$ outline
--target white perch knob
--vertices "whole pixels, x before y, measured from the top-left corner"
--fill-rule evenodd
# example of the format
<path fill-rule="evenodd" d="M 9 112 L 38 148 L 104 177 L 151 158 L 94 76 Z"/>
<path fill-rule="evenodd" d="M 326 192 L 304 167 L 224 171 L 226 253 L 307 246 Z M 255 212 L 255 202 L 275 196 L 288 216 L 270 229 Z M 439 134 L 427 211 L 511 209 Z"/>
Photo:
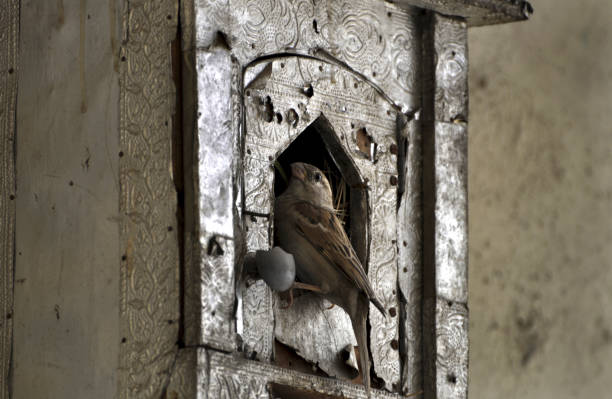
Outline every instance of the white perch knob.
<path fill-rule="evenodd" d="M 256 252 L 256 262 L 258 273 L 271 289 L 281 292 L 288 290 L 294 283 L 296 274 L 294 257 L 279 247 L 275 247 L 268 251 L 260 250 Z"/>

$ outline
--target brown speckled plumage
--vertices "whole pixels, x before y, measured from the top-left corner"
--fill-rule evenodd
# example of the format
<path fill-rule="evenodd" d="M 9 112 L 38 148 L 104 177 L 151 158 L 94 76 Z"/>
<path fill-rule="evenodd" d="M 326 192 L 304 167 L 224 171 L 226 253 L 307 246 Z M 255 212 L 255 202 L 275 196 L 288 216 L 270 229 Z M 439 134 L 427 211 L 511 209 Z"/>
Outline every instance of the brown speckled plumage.
<path fill-rule="evenodd" d="M 362 377 L 368 392 L 370 388 L 369 363 L 366 323 L 370 300 L 386 316 L 385 310 L 373 291 L 366 274 L 333 208 L 331 187 L 323 173 L 312 165 L 301 163 L 291 164 L 292 174 L 287 190 L 275 200 L 275 219 L 276 233 L 281 247 L 294 256 L 296 264 L 296 273 L 301 282 L 318 287 L 322 296 L 345 310 L 350 317 L 359 348 Z"/>

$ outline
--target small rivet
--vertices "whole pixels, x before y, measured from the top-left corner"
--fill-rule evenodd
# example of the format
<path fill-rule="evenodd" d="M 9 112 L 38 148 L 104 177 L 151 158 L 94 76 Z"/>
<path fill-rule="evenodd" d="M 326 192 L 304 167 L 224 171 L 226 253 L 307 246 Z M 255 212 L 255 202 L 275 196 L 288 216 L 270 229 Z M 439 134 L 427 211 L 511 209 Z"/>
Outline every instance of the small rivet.
<path fill-rule="evenodd" d="M 303 89 L 303 93 L 308 97 L 312 97 L 314 94 L 314 90 L 311 84 L 307 84 Z"/>

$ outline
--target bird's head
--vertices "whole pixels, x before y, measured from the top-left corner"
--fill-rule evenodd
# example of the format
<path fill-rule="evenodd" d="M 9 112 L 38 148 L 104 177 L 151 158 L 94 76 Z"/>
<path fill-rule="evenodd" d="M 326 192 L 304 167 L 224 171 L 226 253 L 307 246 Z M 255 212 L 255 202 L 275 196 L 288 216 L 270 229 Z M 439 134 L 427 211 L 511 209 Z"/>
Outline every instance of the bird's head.
<path fill-rule="evenodd" d="M 319 169 L 312 165 L 298 162 L 291 164 L 291 176 L 287 192 L 297 199 L 303 200 L 328 209 L 333 209 L 332 192 L 331 187 L 325 175 Z"/>

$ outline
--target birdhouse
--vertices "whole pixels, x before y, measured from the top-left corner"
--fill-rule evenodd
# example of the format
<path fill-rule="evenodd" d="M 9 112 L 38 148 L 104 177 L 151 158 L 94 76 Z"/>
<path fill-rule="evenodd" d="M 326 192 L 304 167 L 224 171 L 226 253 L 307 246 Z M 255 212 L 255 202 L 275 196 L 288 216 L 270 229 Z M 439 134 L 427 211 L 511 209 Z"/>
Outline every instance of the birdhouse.
<path fill-rule="evenodd" d="M 467 283 L 467 30 L 470 26 L 524 19 L 530 6 L 524 1 L 451 2 L 420 1 L 300 2 L 195 2 L 195 78 L 197 82 L 197 133 L 195 147 L 197 255 L 187 285 L 186 311 L 194 314 L 194 323 L 185 327 L 189 345 L 197 346 L 197 388 L 210 397 L 366 397 L 353 359 L 368 350 L 372 360 L 371 373 L 374 397 L 417 394 L 432 398 L 461 398 L 467 395 L 468 338 Z M 271 290 L 260 277 L 245 274 L 244 263 L 247 254 L 275 247 L 274 202 L 287 183 L 289 164 L 300 161 L 313 164 L 325 172 L 334 190 L 334 204 L 371 283 L 389 316 L 370 310 L 368 348 L 355 348 L 355 340 L 347 314 L 315 294 L 300 294 L 287 310 L 285 297 Z"/>
<path fill-rule="evenodd" d="M 0 302 L 4 316 L 0 331 L 0 397 L 41 397 L 200 398 L 466 398 L 468 389 L 467 228 L 468 27 L 527 19 L 532 7 L 524 0 L 176 0 L 88 2 L 64 9 L 63 2 L 41 2 L 40 7 L 20 7 L 20 0 L 0 1 L 0 137 L 2 141 L 2 226 Z M 285 190 L 295 161 L 315 165 L 331 183 L 334 211 L 386 315 L 369 305 L 366 344 L 358 344 L 346 312 L 319 294 L 296 289 L 292 297 L 272 289 L 275 278 L 249 266 L 257 252 L 291 261 L 292 257 L 278 252 L 275 199 Z M 366 355 L 372 360 L 369 370 L 358 366 Z M 364 388 L 365 375 L 371 380 L 371 391 Z M 15 131 L 48 133 L 15 135 Z"/>

